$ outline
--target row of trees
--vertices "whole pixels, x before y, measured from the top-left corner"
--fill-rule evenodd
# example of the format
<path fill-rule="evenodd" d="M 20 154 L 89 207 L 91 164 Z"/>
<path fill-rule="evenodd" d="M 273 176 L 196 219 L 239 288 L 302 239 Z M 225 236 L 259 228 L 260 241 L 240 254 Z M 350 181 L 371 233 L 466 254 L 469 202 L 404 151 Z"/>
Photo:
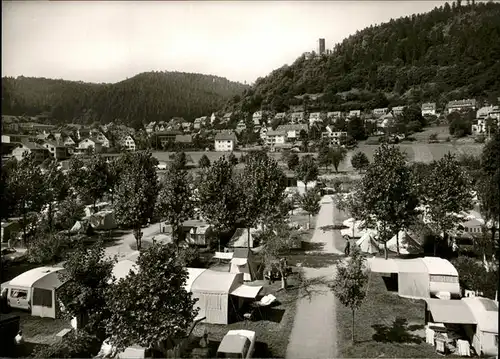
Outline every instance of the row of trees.
<path fill-rule="evenodd" d="M 472 208 L 473 189 L 477 190 L 481 201 L 481 209 L 487 220 L 491 222 L 492 244 L 500 220 L 498 207 L 499 199 L 499 167 L 498 163 L 499 147 L 499 136 L 485 146 L 481 160 L 479 180 L 473 186 L 473 178 L 470 171 L 465 171 L 457 158 L 448 153 L 441 159 L 428 164 L 419 163 L 409 164 L 399 148 L 384 144 L 376 151 L 373 162 L 367 166 L 365 175 L 353 195 L 346 200 L 341 200 L 341 206 L 349 210 L 355 218 L 362 220 L 365 226 L 377 229 L 380 241 L 384 243 L 385 254 L 387 259 L 386 242 L 401 230 L 407 230 L 416 223 L 419 214 L 424 214 L 430 223 L 433 231 L 446 240 L 449 231 L 455 228 L 461 221 L 458 213 Z"/>

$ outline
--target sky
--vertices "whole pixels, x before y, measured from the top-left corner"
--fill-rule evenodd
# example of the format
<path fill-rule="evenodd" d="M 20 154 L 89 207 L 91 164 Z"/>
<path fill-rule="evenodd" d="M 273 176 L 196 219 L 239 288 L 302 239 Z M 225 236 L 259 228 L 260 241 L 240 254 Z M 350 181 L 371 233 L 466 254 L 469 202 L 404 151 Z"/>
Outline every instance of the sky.
<path fill-rule="evenodd" d="M 326 48 L 331 48 L 348 36 L 368 26 L 386 22 L 393 18 L 426 12 L 444 4 L 444 1 L 262 1 L 154 1 L 150 2 L 56 1 L 2 1 L 2 76 L 32 76 L 91 82 L 117 82 L 146 71 L 175 71 L 211 74 L 250 84 L 285 64 L 290 64 L 304 52 L 316 50 L 318 38 L 326 38 Z"/>

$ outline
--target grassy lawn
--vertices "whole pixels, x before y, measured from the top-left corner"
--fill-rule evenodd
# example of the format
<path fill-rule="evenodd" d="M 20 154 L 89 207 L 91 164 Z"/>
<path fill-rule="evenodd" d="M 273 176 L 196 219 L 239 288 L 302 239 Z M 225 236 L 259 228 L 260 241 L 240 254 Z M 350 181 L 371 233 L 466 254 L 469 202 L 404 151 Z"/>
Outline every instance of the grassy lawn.
<path fill-rule="evenodd" d="M 351 343 L 352 319 L 352 312 L 337 302 L 338 344 L 339 356 L 349 358 L 397 357 L 402 358 L 435 358 L 440 357 L 431 345 L 426 344 L 424 328 L 424 302 L 420 300 L 413 300 L 399 297 L 396 293 L 387 290 L 382 277 L 377 273 L 370 273 L 369 283 L 366 298 L 360 309 L 356 312 L 355 329 L 355 345 Z"/>
<path fill-rule="evenodd" d="M 242 329 L 251 330 L 256 332 L 256 346 L 254 357 L 259 358 L 284 358 L 294 320 L 296 308 L 296 302 L 300 284 L 298 275 L 294 275 L 288 278 L 288 284 L 289 286 L 287 290 L 279 290 L 281 283 L 277 281 L 271 285 L 265 284 L 263 291 L 264 295 L 271 293 L 277 297 L 279 304 L 274 307 L 270 308 L 267 314 L 263 315 L 264 319 L 258 318 L 256 320 L 247 322 L 240 321 L 226 325 L 207 324 L 203 323 L 199 324 L 195 329 L 194 334 L 200 336 L 206 327 L 208 333 L 210 353 L 209 357 L 215 357 L 217 348 L 227 331 L 235 329 Z"/>

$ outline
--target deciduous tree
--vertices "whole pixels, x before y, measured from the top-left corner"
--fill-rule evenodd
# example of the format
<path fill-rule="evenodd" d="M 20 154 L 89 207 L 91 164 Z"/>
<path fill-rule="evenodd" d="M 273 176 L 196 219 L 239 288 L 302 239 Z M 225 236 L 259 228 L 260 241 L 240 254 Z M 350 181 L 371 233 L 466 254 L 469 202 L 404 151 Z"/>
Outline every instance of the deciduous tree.
<path fill-rule="evenodd" d="M 225 158 L 221 157 L 213 163 L 211 167 L 201 174 L 198 189 L 198 193 L 201 212 L 217 233 L 233 227 L 238 218 L 237 214 L 239 206 L 239 197 L 237 184 L 233 172 L 233 168 Z"/>
<path fill-rule="evenodd" d="M 290 153 L 287 159 L 287 166 L 289 170 L 294 171 L 297 167 L 299 163 L 299 156 L 295 153 Z"/>
<path fill-rule="evenodd" d="M 206 168 L 210 167 L 211 164 L 209 159 L 205 153 L 200 159 L 198 164 L 200 168 Z"/>
<path fill-rule="evenodd" d="M 61 301 L 63 305 L 62 313 L 64 318 L 69 319 L 76 318 L 78 330 L 82 329 L 88 333 L 97 336 L 101 341 L 105 339 L 105 331 L 104 322 L 110 315 L 107 304 L 107 293 L 110 282 L 112 278 L 112 270 L 116 260 L 106 257 L 102 241 L 89 248 L 82 245 L 77 246 L 74 251 L 69 253 L 63 265 L 65 269 L 60 275 L 61 279 L 65 283 L 59 290 L 58 297 Z"/>
<path fill-rule="evenodd" d="M 336 274 L 332 285 L 332 289 L 335 295 L 344 306 L 350 308 L 352 312 L 352 332 L 351 337 L 353 344 L 355 340 L 355 335 L 354 331 L 355 325 L 355 313 L 359 308 L 363 302 L 366 296 L 366 287 L 368 280 L 368 275 L 364 263 L 365 259 L 361 253 L 360 249 L 355 245 L 351 251 L 351 258 L 338 262 Z"/>
<path fill-rule="evenodd" d="M 304 182 L 307 190 L 307 183 L 315 180 L 318 178 L 319 172 L 318 167 L 316 161 L 312 155 L 306 155 L 301 158 L 298 165 L 295 170 L 298 179 Z"/>
<path fill-rule="evenodd" d="M 311 215 L 315 215 L 319 213 L 321 207 L 320 202 L 321 200 L 321 196 L 314 190 L 309 190 L 302 196 L 301 201 L 301 205 L 302 209 L 306 211 L 308 214 L 308 221 L 310 227 L 310 219 Z"/>
<path fill-rule="evenodd" d="M 354 154 L 351 159 L 351 164 L 353 168 L 359 171 L 365 169 L 369 164 L 370 163 L 368 158 L 364 152 L 359 151 Z"/>
<path fill-rule="evenodd" d="M 384 144 L 375 151 L 374 160 L 368 167 L 365 175 L 361 181 L 360 190 L 356 192 L 355 201 L 363 204 L 363 208 L 357 207 L 359 219 L 367 224 L 376 225 L 379 233 L 379 240 L 384 243 L 384 248 L 386 260 L 388 255 L 386 242 L 403 227 L 414 218 L 418 201 L 412 187 L 412 180 L 411 171 L 406 162 L 405 156 L 397 147 Z"/>
<path fill-rule="evenodd" d="M 47 217 L 49 230 L 52 231 L 53 227 L 54 208 L 53 207 L 55 202 L 59 203 L 67 197 L 69 190 L 69 184 L 66 177 L 63 172 L 59 169 L 56 161 L 51 161 L 48 165 L 43 175 L 44 180 L 43 187 L 43 194 L 39 194 L 44 196 L 45 202 L 47 206 Z"/>
<path fill-rule="evenodd" d="M 345 149 L 339 146 L 334 147 L 336 148 L 330 148 L 328 156 L 335 169 L 335 170 L 338 174 L 338 168 L 341 162 L 345 159 L 346 155 L 346 153 Z"/>
<path fill-rule="evenodd" d="M 123 226 L 132 228 L 137 245 L 138 250 L 141 250 L 142 236 L 142 226 L 146 224 L 152 218 L 158 193 L 158 183 L 156 171 L 157 160 L 151 156 L 151 152 L 137 152 L 126 154 L 127 158 L 128 166 L 127 170 L 122 172 L 117 190 L 114 208 L 117 222 Z"/>
<path fill-rule="evenodd" d="M 172 241 L 178 248 L 180 239 L 180 234 L 183 222 L 191 218 L 194 214 L 193 192 L 191 188 L 192 180 L 186 170 L 171 164 L 167 172 L 163 177 L 160 186 L 157 202 L 157 213 L 171 225 L 172 229 Z"/>
<path fill-rule="evenodd" d="M 152 246 L 140 254 L 137 264 L 139 269 L 137 273 L 130 273 L 127 277 L 116 282 L 108 292 L 111 316 L 106 322 L 106 328 L 112 344 L 120 350 L 132 345 L 138 345 L 159 350 L 166 354 L 164 344 L 167 339 L 176 339 L 184 336 L 196 317 L 198 310 L 193 307 L 197 300 L 192 298 L 192 294 L 186 291 L 185 285 L 188 278 L 188 274 L 182 263 L 176 257 L 175 249 L 170 245 L 165 245 L 154 242 Z"/>
<path fill-rule="evenodd" d="M 464 210 L 468 210 L 472 208 L 472 193 L 471 181 L 467 173 L 462 170 L 458 162 L 454 156 L 449 153 L 438 161 L 433 161 L 431 165 L 429 175 L 423 179 L 423 185 L 421 188 L 423 192 L 422 201 L 427 209 L 426 214 L 428 218 L 433 225 L 435 231 L 441 235 L 446 240 L 448 231 L 452 229 L 462 221 L 457 215 Z M 434 249 L 436 252 L 436 245 Z"/>

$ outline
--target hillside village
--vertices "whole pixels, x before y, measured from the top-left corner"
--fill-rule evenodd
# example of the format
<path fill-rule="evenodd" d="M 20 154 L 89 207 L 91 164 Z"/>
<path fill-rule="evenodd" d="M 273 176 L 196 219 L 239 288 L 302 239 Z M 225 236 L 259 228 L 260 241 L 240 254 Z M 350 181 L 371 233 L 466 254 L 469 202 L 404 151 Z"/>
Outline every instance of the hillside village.
<path fill-rule="evenodd" d="M 461 357 L 498 358 L 498 297 L 500 242 L 500 103 L 497 74 L 498 4 L 456 1 L 421 15 L 413 15 L 364 29 L 328 50 L 320 38 L 318 52 L 309 52 L 249 86 L 210 75 L 152 71 L 111 85 L 39 78 L 2 78 L 6 95 L 2 105 L 1 239 L 0 356 L 12 358 L 425 358 Z M 492 44 L 474 39 L 490 33 Z"/>
<path fill-rule="evenodd" d="M 423 103 L 418 114 L 410 113 L 410 108 L 416 113 L 415 107 L 398 106 L 391 108 L 377 108 L 370 111 L 352 110 L 348 112 L 335 111 L 327 112 L 317 111 L 313 112 L 303 105 L 293 106 L 288 112 L 274 113 L 267 111 L 257 111 L 252 114 L 230 112 L 220 114 L 214 113 L 187 121 L 181 118 L 174 118 L 170 121 L 150 122 L 138 131 L 124 125 L 109 124 L 89 126 L 68 124 L 61 127 L 50 125 L 47 116 L 42 115 L 30 118 L 16 116 L 2 115 L 2 146 L 4 159 L 13 156 L 20 161 L 24 153 L 36 153 L 39 163 L 50 157 L 62 162 L 74 155 L 88 155 L 93 153 L 110 154 L 130 151 L 151 149 L 156 150 L 212 150 L 230 153 L 240 147 L 259 146 L 270 151 L 277 151 L 293 149 L 307 152 L 309 142 L 319 143 L 324 139 L 330 146 L 345 146 L 352 147 L 356 142 L 375 135 L 398 141 L 413 133 L 421 131 L 425 124 L 447 124 L 452 128 L 455 123 L 465 124 L 467 131 L 462 131 L 457 137 L 463 136 L 468 133 L 475 137 L 490 136 L 492 128 L 499 126 L 500 110 L 498 106 L 485 103 L 481 106 L 473 99 L 450 101 L 443 109 L 438 110 L 435 103 Z"/>

